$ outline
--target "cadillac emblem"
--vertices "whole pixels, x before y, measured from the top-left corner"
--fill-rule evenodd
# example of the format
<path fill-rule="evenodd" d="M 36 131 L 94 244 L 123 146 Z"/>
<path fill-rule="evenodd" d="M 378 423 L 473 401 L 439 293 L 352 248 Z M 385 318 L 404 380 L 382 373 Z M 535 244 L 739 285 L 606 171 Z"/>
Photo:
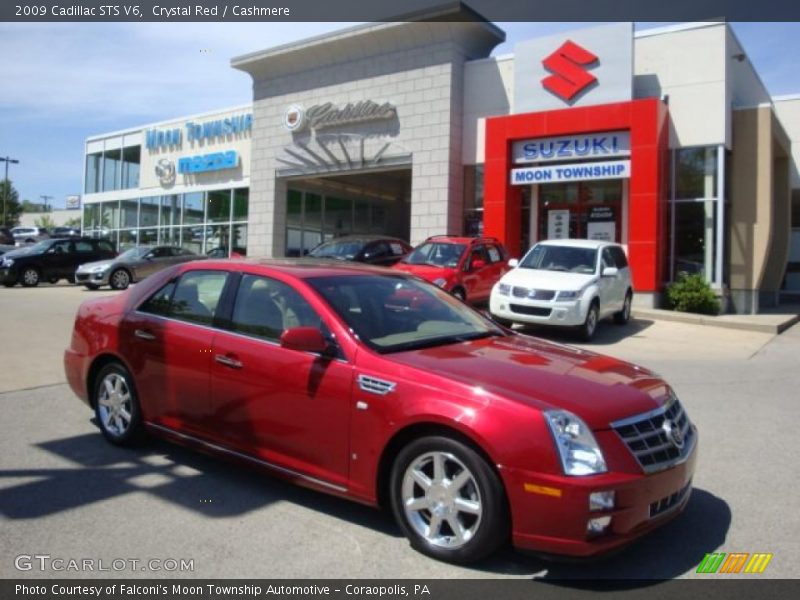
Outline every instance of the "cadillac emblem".
<path fill-rule="evenodd" d="M 662 425 L 662 430 L 666 436 L 667 439 L 676 449 L 680 450 L 683 448 L 685 440 L 682 432 L 678 424 L 671 420 L 665 419 Z"/>
<path fill-rule="evenodd" d="M 284 126 L 288 131 L 293 132 L 302 131 L 305 127 L 307 123 L 305 109 L 300 105 L 295 104 L 288 107 L 284 114 Z"/>
<path fill-rule="evenodd" d="M 174 162 L 165 158 L 161 158 L 155 165 L 155 173 L 159 180 L 162 186 L 168 186 L 174 184 L 176 179 L 176 170 Z"/>

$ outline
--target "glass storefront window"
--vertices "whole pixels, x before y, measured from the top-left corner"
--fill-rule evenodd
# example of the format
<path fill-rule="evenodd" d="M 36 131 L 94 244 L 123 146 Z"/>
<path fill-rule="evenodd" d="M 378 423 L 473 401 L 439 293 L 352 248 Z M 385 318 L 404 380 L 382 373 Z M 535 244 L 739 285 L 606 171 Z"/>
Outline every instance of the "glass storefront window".
<path fill-rule="evenodd" d="M 119 233 L 119 244 L 118 248 L 120 252 L 122 252 L 130 248 L 134 247 L 138 245 L 138 230 L 121 230 Z"/>
<path fill-rule="evenodd" d="M 184 194 L 184 200 L 183 223 L 185 224 L 204 223 L 203 193 L 196 193 Z"/>
<path fill-rule="evenodd" d="M 122 200 L 120 203 L 120 215 L 119 226 L 124 229 L 127 228 L 134 228 L 138 227 L 138 206 L 139 204 L 138 199 L 132 199 L 128 200 Z"/>
<path fill-rule="evenodd" d="M 141 198 L 140 214 L 139 218 L 140 220 L 139 227 L 156 227 L 159 223 L 159 209 L 160 197 L 156 196 L 156 197 Z"/>
<path fill-rule="evenodd" d="M 335 197 L 326 197 L 324 205 L 324 230 L 326 234 L 330 234 L 336 237 L 346 235 L 352 232 L 352 201 L 348 199 Z"/>
<path fill-rule="evenodd" d="M 94 153 L 86 156 L 85 189 L 85 193 L 89 194 L 101 191 L 101 169 L 102 153 Z"/>
<path fill-rule="evenodd" d="M 230 251 L 230 225 L 215 225 L 206 227 L 205 252 L 206 253 L 216 249 L 221 249 L 225 255 L 228 255 Z"/>
<path fill-rule="evenodd" d="M 247 256 L 247 232 L 248 226 L 243 224 L 233 225 L 232 243 L 233 241 L 232 251 L 237 253 L 243 256 Z"/>
<path fill-rule="evenodd" d="M 249 212 L 249 188 L 240 188 L 234 190 L 233 221 L 242 221 L 247 220 Z"/>
<path fill-rule="evenodd" d="M 230 190 L 224 190 L 220 191 L 207 192 L 207 200 L 208 204 L 207 219 L 210 222 L 225 222 L 230 221 L 231 201 L 231 194 Z"/>
<path fill-rule="evenodd" d="M 550 239 L 580 238 L 619 242 L 621 238 L 623 179 L 609 179 L 539 185 L 538 226 L 538 240 Z"/>
<path fill-rule="evenodd" d="M 472 236 L 477 236 L 482 235 L 483 231 L 484 169 L 483 165 L 466 165 L 464 175 L 464 192 L 465 196 L 464 209 L 465 220 L 464 229 L 465 235 Z"/>
<path fill-rule="evenodd" d="M 322 203 L 322 196 L 315 193 L 305 193 L 303 225 L 304 229 L 303 236 L 303 254 L 307 254 L 312 249 L 322 242 L 322 228 L 323 224 Z"/>
<path fill-rule="evenodd" d="M 303 243 L 302 239 L 303 231 L 302 209 L 303 193 L 297 190 L 288 190 L 287 195 L 287 228 L 286 255 L 290 257 L 298 257 L 303 255 Z"/>
<path fill-rule="evenodd" d="M 180 227 L 163 227 L 159 229 L 159 244 L 166 245 L 173 245 L 177 246 L 180 245 Z"/>
<path fill-rule="evenodd" d="M 103 155 L 103 191 L 111 191 L 119 189 L 120 185 L 120 178 L 122 155 L 122 149 L 116 149 L 112 150 L 106 150 Z"/>
<path fill-rule="evenodd" d="M 675 279 L 681 271 L 691 274 L 698 273 L 703 274 L 708 281 L 714 281 L 715 253 L 716 245 L 715 241 L 717 210 L 717 204 L 714 200 L 695 202 L 679 202 L 674 204 L 674 217 L 675 221 L 674 240 L 674 269 Z"/>
<path fill-rule="evenodd" d="M 149 228 L 145 229 L 139 229 L 139 245 L 158 245 L 158 234 L 159 232 L 157 228 Z"/>
<path fill-rule="evenodd" d="M 675 163 L 675 196 L 676 200 L 710 198 L 715 198 L 717 194 L 717 147 L 699 147 L 697 148 L 684 148 L 676 150 Z"/>
<path fill-rule="evenodd" d="M 93 204 L 85 204 L 83 211 L 83 226 L 84 232 L 98 228 L 100 221 L 100 203 L 95 203 Z"/>
<path fill-rule="evenodd" d="M 181 246 L 197 254 L 202 254 L 203 232 L 203 227 L 181 227 Z"/>
<path fill-rule="evenodd" d="M 119 226 L 119 201 L 114 201 L 112 202 L 103 202 L 101 206 L 100 227 L 104 230 L 116 230 Z"/>
<path fill-rule="evenodd" d="M 165 226 L 178 225 L 180 222 L 180 195 L 167 195 L 162 197 L 161 198 L 161 208 L 160 225 Z"/>
<path fill-rule="evenodd" d="M 139 183 L 140 155 L 140 146 L 123 147 L 122 154 L 122 189 L 129 189 L 138 187 Z"/>

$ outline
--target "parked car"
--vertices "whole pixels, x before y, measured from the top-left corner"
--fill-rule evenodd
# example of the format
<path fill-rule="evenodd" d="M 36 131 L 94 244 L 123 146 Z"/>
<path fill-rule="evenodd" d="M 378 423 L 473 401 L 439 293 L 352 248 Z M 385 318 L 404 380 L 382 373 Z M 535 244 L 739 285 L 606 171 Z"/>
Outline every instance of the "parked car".
<path fill-rule="evenodd" d="M 110 241 L 85 238 L 76 239 L 47 239 L 33 245 L 18 249 L 4 254 L 0 260 L 0 281 L 7 287 L 13 287 L 17 282 L 26 287 L 36 286 L 43 281 L 54 283 L 64 278 L 74 283 L 74 274 L 78 265 L 87 262 L 114 257 L 117 253 Z"/>
<path fill-rule="evenodd" d="M 79 228 L 63 226 L 53 228 L 51 235 L 53 237 L 81 237 L 81 232 Z"/>
<path fill-rule="evenodd" d="M 380 266 L 391 266 L 410 252 L 412 248 L 406 241 L 396 238 L 372 235 L 351 235 L 337 238 L 321 243 L 309 252 L 308 256 L 319 259 L 331 259 L 360 262 Z"/>
<path fill-rule="evenodd" d="M 90 289 L 95 289 L 107 285 L 116 290 L 125 290 L 131 283 L 135 283 L 157 272 L 175 264 L 204 258 L 186 249 L 173 246 L 139 246 L 128 250 L 114 258 L 81 264 L 75 272 L 75 282 Z"/>
<path fill-rule="evenodd" d="M 0 245 L 7 246 L 13 246 L 16 244 L 16 240 L 10 228 L 6 227 L 0 227 Z"/>
<path fill-rule="evenodd" d="M 435 236 L 428 239 L 395 265 L 396 269 L 416 275 L 444 289 L 463 301 L 474 303 L 487 302 L 493 285 L 509 268 L 507 264 L 508 254 L 503 245 L 495 238 L 475 238 L 444 236 Z"/>
<path fill-rule="evenodd" d="M 600 241 L 567 239 L 543 241 L 533 246 L 521 261 L 509 261 L 513 268 L 493 287 L 490 304 L 490 313 L 503 324 L 522 323 L 575 327 L 583 339 L 589 340 L 594 336 L 599 320 L 612 316 L 617 324 L 626 324 L 630 317 L 633 294 L 631 273 L 624 249 L 618 244 Z"/>
<path fill-rule="evenodd" d="M 2 255 L 10 251 L 18 249 L 17 248 L 17 247 L 13 245 L 0 245 L 0 255 Z"/>
<path fill-rule="evenodd" d="M 222 246 L 217 246 L 207 251 L 205 255 L 209 258 L 228 258 L 235 259 L 244 258 L 246 255 L 246 251 L 242 248 L 234 247 L 229 255 L 228 247 Z"/>
<path fill-rule="evenodd" d="M 521 549 L 586 557 L 611 551 L 666 523 L 688 504 L 699 436 L 671 387 L 654 373 L 616 359 L 541 340 L 504 329 L 438 287 L 406 274 L 368 266 L 304 261 L 210 261 L 178 265 L 157 274 L 120 295 L 89 300 L 80 306 L 64 361 L 67 380 L 78 397 L 94 410 L 98 427 L 109 442 L 120 445 L 134 442 L 144 431 L 249 464 L 307 486 L 369 504 L 389 506 L 414 548 L 437 558 L 462 563 L 481 559 L 509 541 Z"/>
<path fill-rule="evenodd" d="M 36 227 L 27 227 L 19 226 L 12 229 L 11 232 L 17 245 L 28 244 L 32 244 L 42 240 L 50 238 L 49 232 L 46 228 Z"/>

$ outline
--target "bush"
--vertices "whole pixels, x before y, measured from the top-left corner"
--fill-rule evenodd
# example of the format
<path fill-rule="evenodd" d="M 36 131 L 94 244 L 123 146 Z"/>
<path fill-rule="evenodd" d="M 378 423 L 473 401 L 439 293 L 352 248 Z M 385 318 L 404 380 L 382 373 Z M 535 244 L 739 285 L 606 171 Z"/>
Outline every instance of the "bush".
<path fill-rule="evenodd" d="M 666 292 L 667 308 L 677 311 L 713 315 L 720 314 L 720 302 L 709 285 L 701 274 L 694 274 L 680 273 L 677 281 L 667 287 Z"/>

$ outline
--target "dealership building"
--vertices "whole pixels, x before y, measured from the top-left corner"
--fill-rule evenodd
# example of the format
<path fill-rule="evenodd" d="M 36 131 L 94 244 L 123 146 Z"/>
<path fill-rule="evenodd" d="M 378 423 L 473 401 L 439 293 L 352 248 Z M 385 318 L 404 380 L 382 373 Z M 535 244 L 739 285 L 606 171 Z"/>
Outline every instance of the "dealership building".
<path fill-rule="evenodd" d="M 202 253 L 216 248 L 259 256 L 300 256 L 323 240 L 351 233 L 381 233 L 419 242 L 434 234 L 490 235 L 501 239 L 516 257 L 538 240 L 571 237 L 614 240 L 627 247 L 638 303 L 657 307 L 663 288 L 681 272 L 702 273 L 735 313 L 757 312 L 800 290 L 800 97 L 771 98 L 730 26 L 720 23 L 688 24 L 636 32 L 630 23 L 605 24 L 518 42 L 513 54 L 489 56 L 506 34 L 474 13 L 464 12 L 458 22 L 373 23 L 233 58 L 232 66 L 251 75 L 254 84 L 251 104 L 90 137 L 86 142 L 84 230 L 110 235 L 122 246 L 146 243 L 177 243 Z"/>

